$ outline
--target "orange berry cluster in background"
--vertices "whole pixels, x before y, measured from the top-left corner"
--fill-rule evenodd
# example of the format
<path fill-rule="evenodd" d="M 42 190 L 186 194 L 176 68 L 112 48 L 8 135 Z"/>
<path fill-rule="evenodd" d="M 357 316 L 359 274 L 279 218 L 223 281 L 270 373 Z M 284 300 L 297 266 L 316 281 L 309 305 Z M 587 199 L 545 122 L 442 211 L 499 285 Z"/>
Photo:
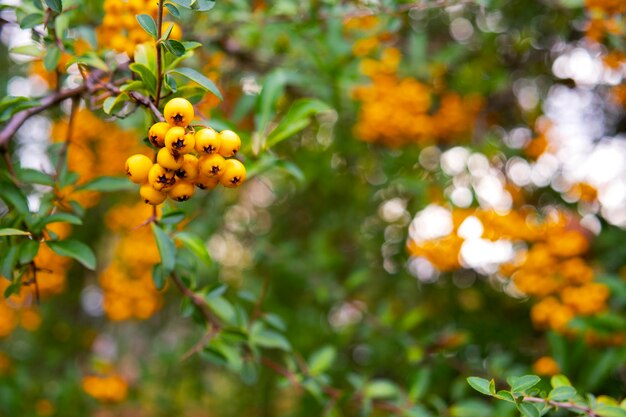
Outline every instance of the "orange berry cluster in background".
<path fill-rule="evenodd" d="M 151 37 L 139 25 L 136 19 L 136 15 L 141 14 L 147 14 L 152 16 L 156 21 L 158 10 L 158 2 L 150 0 L 105 0 L 104 5 L 105 14 L 101 26 L 98 27 L 97 35 L 101 47 L 113 49 L 118 52 L 125 52 L 132 58 L 136 45 L 150 41 Z M 170 39 L 180 40 L 182 36 L 182 32 L 180 26 L 173 22 L 167 22 L 162 25 L 164 34 L 173 25 Z"/>
<path fill-rule="evenodd" d="M 447 91 L 439 92 L 414 78 L 398 76 L 397 70 L 401 60 L 401 52 L 394 48 L 386 48 L 382 53 L 380 60 L 368 59 L 361 60 L 361 71 L 372 80 L 371 84 L 358 87 L 354 90 L 354 97 L 361 103 L 355 128 L 355 135 L 362 141 L 380 143 L 392 147 L 399 147 L 411 144 L 423 145 L 438 142 L 445 143 L 470 138 L 475 120 L 482 106 L 482 100 L 474 96 L 463 97 L 456 93 Z M 435 107 L 435 97 L 440 101 Z"/>
<path fill-rule="evenodd" d="M 122 164 L 129 153 L 141 151 L 141 146 L 136 142 L 134 133 L 120 129 L 115 124 L 104 121 L 85 108 L 75 113 L 70 135 L 68 135 L 68 128 L 69 124 L 67 119 L 54 123 L 51 134 L 52 142 L 63 142 L 69 139 L 67 151 L 67 162 L 69 170 L 78 174 L 79 179 L 76 185 L 81 185 L 100 176 L 117 176 L 123 174 Z M 75 200 L 85 207 L 92 207 L 99 202 L 99 193 L 92 191 L 75 191 L 75 186 L 69 186 L 62 189 L 55 190 L 59 204 L 64 208 L 69 206 L 69 200 Z"/>
<path fill-rule="evenodd" d="M 127 397 L 128 391 L 128 382 L 121 376 L 112 372 L 112 374 L 97 376 L 85 376 L 82 381 L 83 390 L 90 396 L 101 402 L 108 403 L 118 403 L 122 401 Z"/>
<path fill-rule="evenodd" d="M 493 241 L 504 239 L 517 244 L 526 243 L 527 249 L 517 249 L 514 261 L 500 265 L 499 275 L 513 284 L 518 291 L 537 300 L 531 310 L 531 318 L 534 325 L 542 329 L 549 329 L 568 334 L 574 332 L 567 326 L 574 317 L 596 315 L 606 310 L 610 292 L 606 285 L 596 282 L 594 271 L 583 257 L 590 247 L 589 238 L 571 214 L 561 211 L 553 211 L 541 221 L 534 213 L 513 210 L 505 214 L 499 214 L 492 210 L 478 209 L 456 209 L 452 211 L 453 230 L 446 236 L 418 242 L 409 239 L 408 250 L 411 256 L 425 258 L 441 272 L 455 271 L 463 267 L 460 257 L 460 252 L 465 240 L 458 234 L 459 228 L 466 218 L 473 216 L 481 222 L 483 229 L 482 238 Z M 623 339 L 623 335 L 612 336 L 608 339 L 618 341 Z M 602 337 L 595 334 L 596 343 Z M 613 343 L 607 340 L 603 343 Z"/>
<path fill-rule="evenodd" d="M 149 227 L 136 227 L 152 214 L 151 209 L 142 203 L 129 206 L 125 205 L 118 205 L 109 210 L 105 218 L 105 223 L 110 230 L 116 233 L 117 240 L 112 255 L 112 261 L 107 268 L 100 273 L 98 279 L 104 293 L 103 307 L 108 318 L 115 321 L 127 320 L 133 318 L 144 320 L 149 318 L 161 308 L 162 302 L 161 293 L 155 288 L 152 278 L 152 267 L 161 261 L 158 250 L 152 233 Z"/>
<path fill-rule="evenodd" d="M 148 136 L 150 141 L 158 150 L 155 163 L 144 155 L 134 155 L 128 158 L 125 166 L 127 175 L 132 182 L 140 185 L 140 195 L 146 204 L 157 205 L 163 203 L 168 198 L 180 202 L 188 200 L 194 195 L 196 187 L 206 190 L 214 189 L 218 184 L 231 188 L 239 187 L 245 181 L 246 173 L 244 165 L 234 157 L 241 147 L 241 140 L 235 132 L 227 130 L 218 133 L 210 128 L 202 128 L 196 131 L 188 127 L 194 117 L 194 109 L 190 102 L 182 98 L 174 98 L 165 105 L 164 112 L 165 122 L 158 122 L 150 128 Z"/>

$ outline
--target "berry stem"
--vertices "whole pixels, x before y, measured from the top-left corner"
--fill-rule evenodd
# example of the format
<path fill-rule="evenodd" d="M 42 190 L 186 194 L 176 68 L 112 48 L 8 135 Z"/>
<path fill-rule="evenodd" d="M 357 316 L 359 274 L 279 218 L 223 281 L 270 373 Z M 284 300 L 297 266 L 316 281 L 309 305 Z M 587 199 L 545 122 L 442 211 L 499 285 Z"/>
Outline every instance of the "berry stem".
<path fill-rule="evenodd" d="M 162 46 L 160 41 L 162 36 L 163 11 L 164 5 L 163 0 L 159 0 L 158 4 L 157 27 L 156 53 L 157 73 L 157 78 L 156 91 L 155 95 L 154 102 L 157 108 L 159 107 L 160 98 L 164 74 L 163 75 L 162 62 Z"/>

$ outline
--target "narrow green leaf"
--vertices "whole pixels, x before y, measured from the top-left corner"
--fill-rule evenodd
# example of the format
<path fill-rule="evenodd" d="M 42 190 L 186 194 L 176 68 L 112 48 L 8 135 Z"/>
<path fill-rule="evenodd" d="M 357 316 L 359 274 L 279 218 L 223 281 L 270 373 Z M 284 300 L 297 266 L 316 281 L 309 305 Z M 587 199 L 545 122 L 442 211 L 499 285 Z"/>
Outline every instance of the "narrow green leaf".
<path fill-rule="evenodd" d="M 49 72 L 56 71 L 61 55 L 61 49 L 56 46 L 50 46 L 47 50 L 43 60 L 44 68 Z"/>
<path fill-rule="evenodd" d="M 10 49 L 10 53 L 23 55 L 40 58 L 44 56 L 45 50 L 41 48 L 41 47 L 37 45 L 32 44 L 30 45 L 24 45 L 16 47 Z"/>
<path fill-rule="evenodd" d="M 221 100 L 223 100 L 223 96 L 215 84 L 208 78 L 202 74 L 193 69 L 189 68 L 177 68 L 179 69 L 170 70 L 170 73 L 174 73 L 185 77 L 195 82 L 205 89 L 210 92 L 216 96 Z"/>
<path fill-rule="evenodd" d="M 60 0 L 45 0 L 45 2 L 48 6 L 50 9 L 59 14 L 61 13 L 63 8 L 62 1 Z"/>
<path fill-rule="evenodd" d="M 15 209 L 18 213 L 23 214 L 28 214 L 29 210 L 27 200 L 21 190 L 16 187 L 13 183 L 9 181 L 5 181 L 0 179 L 0 197 L 6 204 Z"/>
<path fill-rule="evenodd" d="M 375 380 L 369 383 L 365 386 L 364 393 L 365 397 L 372 399 L 389 398 L 397 396 L 399 394 L 399 390 L 397 386 L 393 382 L 386 380 L 380 379 L 382 380 Z"/>
<path fill-rule="evenodd" d="M 155 264 L 153 267 L 152 272 L 153 282 L 157 290 L 161 290 L 165 287 L 166 277 L 164 273 L 163 274 L 163 269 L 161 264 Z"/>
<path fill-rule="evenodd" d="M 29 168 L 20 168 L 16 170 L 16 175 L 18 179 L 22 182 L 27 183 L 44 185 L 49 186 L 54 186 L 54 182 L 53 178 L 49 175 L 41 171 Z"/>
<path fill-rule="evenodd" d="M 524 417 L 540 417 L 541 415 L 540 411 L 532 404 L 523 402 L 517 405 L 518 409 Z"/>
<path fill-rule="evenodd" d="M 325 346 L 312 354 L 309 360 L 309 371 L 312 376 L 318 375 L 324 372 L 330 368 L 336 357 L 336 349 L 332 346 Z"/>
<path fill-rule="evenodd" d="M 515 393 L 523 392 L 531 388 L 541 381 L 540 377 L 533 375 L 526 375 L 519 377 L 511 377 L 506 380 L 511 385 L 511 391 Z"/>
<path fill-rule="evenodd" d="M 291 346 L 287 339 L 281 334 L 272 330 L 265 329 L 263 326 L 254 326 L 251 332 L 250 338 L 250 342 L 255 345 L 267 348 L 273 348 L 286 351 L 291 351 Z"/>
<path fill-rule="evenodd" d="M 598 404 L 593 410 L 596 415 L 600 417 L 626 417 L 626 409 L 616 406 L 605 404 Z"/>
<path fill-rule="evenodd" d="M 495 397 L 509 402 L 514 403 L 516 402 L 514 397 L 511 392 L 504 390 L 499 390 L 495 395 Z"/>
<path fill-rule="evenodd" d="M 169 3 L 165 3 L 165 6 L 170 14 L 175 17 L 178 18 L 180 18 L 180 13 L 178 9 L 173 4 Z"/>
<path fill-rule="evenodd" d="M 19 262 L 21 265 L 25 265 L 31 262 L 37 254 L 40 246 L 40 242 L 36 240 L 28 240 L 23 242 L 20 246 L 19 253 Z"/>
<path fill-rule="evenodd" d="M 40 228 L 48 224 L 55 223 L 68 223 L 74 225 L 82 225 L 82 219 L 78 216 L 74 214 L 68 213 L 63 213 L 56 213 L 44 217 L 39 220 L 36 225 Z"/>
<path fill-rule="evenodd" d="M 167 50 L 173 55 L 177 57 L 180 57 L 184 55 L 186 51 L 184 46 L 181 42 L 174 40 L 167 40 L 163 42 L 163 43 Z"/>
<path fill-rule="evenodd" d="M 53 251 L 62 256 L 71 257 L 79 262 L 88 269 L 92 270 L 96 270 L 96 258 L 92 250 L 85 244 L 79 241 L 71 239 L 60 241 L 47 241 L 46 243 Z"/>
<path fill-rule="evenodd" d="M 135 16 L 136 18 L 142 28 L 151 36 L 155 39 L 157 39 L 157 29 L 156 24 L 154 20 L 150 15 L 146 14 L 140 14 Z"/>
<path fill-rule="evenodd" d="M 562 375 L 555 375 L 551 377 L 551 384 L 553 388 L 555 388 L 563 386 L 572 386 L 571 382 L 569 380 L 566 376 Z"/>
<path fill-rule="evenodd" d="M 17 229 L 13 228 L 2 228 L 4 229 L 0 229 L 0 236 L 16 236 L 20 235 L 24 236 L 26 235 L 30 235 L 30 232 Z"/>
<path fill-rule="evenodd" d="M 19 259 L 19 255 L 18 246 L 11 246 L 0 258 L 2 261 L 0 267 L 0 274 L 11 281 L 13 277 L 13 271 Z"/>
<path fill-rule="evenodd" d="M 131 190 L 135 189 L 135 185 L 126 178 L 124 177 L 110 177 L 104 176 L 102 177 L 98 177 L 77 188 L 77 190 L 88 191 L 111 192 L 124 191 Z"/>
<path fill-rule="evenodd" d="M 191 4 L 192 4 L 194 0 L 170 0 L 174 3 L 185 8 L 191 8 Z"/>
<path fill-rule="evenodd" d="M 123 108 L 123 107 L 130 99 L 128 95 L 124 93 L 115 96 L 109 97 L 104 101 L 103 106 L 103 111 L 107 114 L 111 114 L 115 113 Z"/>
<path fill-rule="evenodd" d="M 314 115 L 331 110 L 329 106 L 319 100 L 309 99 L 301 99 L 294 102 L 285 116 L 267 137 L 266 143 L 266 147 L 270 148 L 274 146 L 278 143 L 294 135 L 304 129 L 311 123 L 311 119 Z"/>
<path fill-rule="evenodd" d="M 38 25 L 43 23 L 44 16 L 40 13 L 34 13 L 26 16 L 22 19 L 19 22 L 20 28 L 25 29 L 30 29 Z"/>
<path fill-rule="evenodd" d="M 483 394 L 491 396 L 492 395 L 490 389 L 490 381 L 483 378 L 477 377 L 468 377 L 467 380 L 468 384 L 477 391 Z"/>
<path fill-rule="evenodd" d="M 134 63 L 129 66 L 132 71 L 139 75 L 144 84 L 146 88 L 153 96 L 156 92 L 156 84 L 157 82 L 155 74 L 146 66 L 142 64 L 138 63 Z"/>
<path fill-rule="evenodd" d="M 152 223 L 151 225 L 161 258 L 161 263 L 163 270 L 163 274 L 168 277 L 174 269 L 176 258 L 176 249 L 174 243 L 164 230 L 157 226 L 156 224 Z"/>
<path fill-rule="evenodd" d="M 548 398 L 555 401 L 565 401 L 570 399 L 577 395 L 576 389 L 570 386 L 560 386 L 551 390 L 549 394 Z"/>
<path fill-rule="evenodd" d="M 212 9 L 215 5 L 215 0 L 196 0 L 191 2 L 191 8 L 192 10 L 201 11 L 207 11 Z"/>
<path fill-rule="evenodd" d="M 283 94 L 289 78 L 287 74 L 284 70 L 276 70 L 267 76 L 264 81 L 262 89 L 257 101 L 257 114 L 255 118 L 256 131 L 261 135 L 265 135 L 270 121 L 274 115 L 274 111 L 275 105 L 279 98 Z"/>
<path fill-rule="evenodd" d="M 188 232 L 182 232 L 175 235 L 175 239 L 180 240 L 197 258 L 208 266 L 212 265 L 212 260 L 209 254 L 206 246 L 204 242 L 198 236 Z"/>

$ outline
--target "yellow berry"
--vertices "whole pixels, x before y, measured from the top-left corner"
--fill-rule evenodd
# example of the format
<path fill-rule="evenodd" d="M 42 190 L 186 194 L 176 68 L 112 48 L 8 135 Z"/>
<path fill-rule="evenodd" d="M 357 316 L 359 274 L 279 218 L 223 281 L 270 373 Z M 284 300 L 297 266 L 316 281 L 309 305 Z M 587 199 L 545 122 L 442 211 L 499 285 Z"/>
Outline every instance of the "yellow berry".
<path fill-rule="evenodd" d="M 183 157 L 183 162 L 180 168 L 175 171 L 176 176 L 181 179 L 187 181 L 193 181 L 198 175 L 199 169 L 198 164 L 198 160 L 196 156 L 189 154 L 185 154 Z"/>
<path fill-rule="evenodd" d="M 172 126 L 187 127 L 194 117 L 194 110 L 192 104 L 187 100 L 183 98 L 173 98 L 164 106 L 164 115 L 167 122 Z"/>
<path fill-rule="evenodd" d="M 146 155 L 137 154 L 133 155 L 126 160 L 125 167 L 126 174 L 132 182 L 139 184 L 144 183 L 148 181 L 148 175 L 149 171 L 152 166 L 152 161 Z"/>
<path fill-rule="evenodd" d="M 165 190 L 175 184 L 175 175 L 173 171 L 169 171 L 164 168 L 158 164 L 154 164 L 149 172 L 148 179 L 149 184 L 156 190 L 159 191 Z"/>
<path fill-rule="evenodd" d="M 192 183 L 184 181 L 179 181 L 171 187 L 171 188 L 168 192 L 169 197 L 174 200 L 181 202 L 190 199 L 193 195 L 195 191 L 194 185 Z"/>
<path fill-rule="evenodd" d="M 209 177 L 217 177 L 221 176 L 223 171 L 225 160 L 221 155 L 217 154 L 202 156 L 199 161 L 199 172 L 203 175 Z"/>
<path fill-rule="evenodd" d="M 157 163 L 164 168 L 170 170 L 174 170 L 178 169 L 182 166 L 183 160 L 182 155 L 175 155 L 170 152 L 168 148 L 163 148 L 158 151 L 157 156 Z"/>
<path fill-rule="evenodd" d="M 221 143 L 219 149 L 219 153 L 226 158 L 230 157 L 235 156 L 240 149 L 241 145 L 241 141 L 238 135 L 234 132 L 230 130 L 223 130 L 219 135 Z"/>
<path fill-rule="evenodd" d="M 192 152 L 194 149 L 195 142 L 194 135 L 190 133 L 188 135 L 183 127 L 172 127 L 167 133 L 165 137 L 165 146 L 169 149 L 171 153 L 180 154 L 186 154 Z"/>
<path fill-rule="evenodd" d="M 148 137 L 151 143 L 156 147 L 161 148 L 165 146 L 165 137 L 167 132 L 170 128 L 170 124 L 163 122 L 156 122 L 149 130 Z"/>
<path fill-rule="evenodd" d="M 166 199 L 167 195 L 160 191 L 155 190 L 150 184 L 145 184 L 140 187 L 140 195 L 146 204 L 157 205 L 162 203 Z"/>
<path fill-rule="evenodd" d="M 219 178 L 215 177 L 198 176 L 194 181 L 194 185 L 201 189 L 206 190 L 210 190 L 215 188 L 219 183 Z"/>
<path fill-rule="evenodd" d="M 216 131 L 211 128 L 206 128 L 198 131 L 195 135 L 195 148 L 198 153 L 203 154 L 201 153 L 212 154 L 218 152 L 220 145 L 221 141 L 219 135 Z"/>
<path fill-rule="evenodd" d="M 244 181 L 246 177 L 246 170 L 244 165 L 239 160 L 235 159 L 229 159 L 225 161 L 222 175 L 220 178 L 220 182 L 224 187 L 234 188 L 240 186 Z"/>

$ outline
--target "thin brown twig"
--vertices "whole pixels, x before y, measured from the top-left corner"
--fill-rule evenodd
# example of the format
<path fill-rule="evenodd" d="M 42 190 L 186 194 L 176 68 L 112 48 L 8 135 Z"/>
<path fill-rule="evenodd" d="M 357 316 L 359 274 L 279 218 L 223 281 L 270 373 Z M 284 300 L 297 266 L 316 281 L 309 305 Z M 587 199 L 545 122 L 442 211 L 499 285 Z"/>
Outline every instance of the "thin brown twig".
<path fill-rule="evenodd" d="M 538 397 L 526 396 L 522 398 L 523 401 L 535 403 L 541 403 L 549 405 L 554 407 L 567 409 L 579 411 L 584 413 L 590 417 L 597 417 L 597 415 L 590 407 L 573 403 L 574 402 L 563 402 L 546 399 Z"/>
<path fill-rule="evenodd" d="M 163 81 L 162 56 L 162 49 L 161 40 L 162 34 L 163 16 L 163 12 L 164 4 L 163 0 L 159 0 L 158 4 L 157 27 L 156 53 L 157 73 L 157 78 L 156 91 L 154 101 L 157 109 L 159 105 L 162 86 Z"/>
<path fill-rule="evenodd" d="M 193 347 L 183 354 L 180 360 L 181 362 L 185 361 L 195 354 L 202 350 L 219 332 L 219 328 L 211 327 L 207 333 L 203 336 L 201 340 L 196 343 Z"/>
<path fill-rule="evenodd" d="M 199 309 L 203 316 L 212 326 L 214 328 L 218 330 L 221 329 L 221 325 L 217 317 L 213 313 L 208 305 L 204 299 L 188 288 L 176 274 L 171 274 L 171 278 L 174 283 L 181 293 L 185 296 Z"/>
<path fill-rule="evenodd" d="M 76 115 L 80 102 L 80 98 L 76 96 L 72 98 L 72 104 L 68 121 L 68 125 L 65 140 L 60 150 L 58 159 L 55 171 L 55 175 L 58 176 L 67 158 L 67 154 L 69 146 L 71 142 L 75 121 Z"/>

